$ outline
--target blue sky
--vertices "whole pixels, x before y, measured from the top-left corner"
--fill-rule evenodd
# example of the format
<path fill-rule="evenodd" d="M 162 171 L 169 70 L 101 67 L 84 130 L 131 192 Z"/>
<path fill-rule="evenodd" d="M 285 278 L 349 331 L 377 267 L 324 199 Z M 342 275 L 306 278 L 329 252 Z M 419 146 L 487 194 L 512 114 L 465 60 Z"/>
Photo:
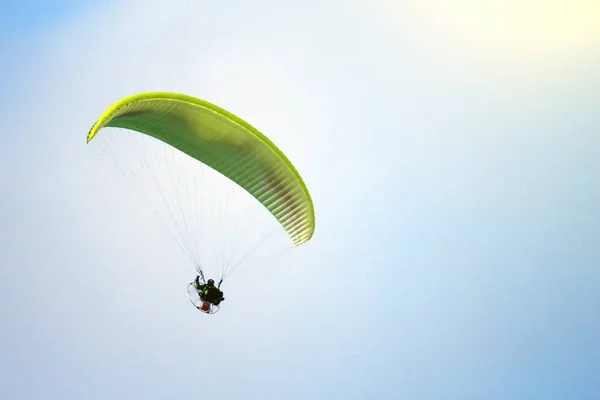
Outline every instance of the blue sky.
<path fill-rule="evenodd" d="M 3 4 L 3 11 L 1 19 L 3 37 L 6 35 L 19 35 L 39 31 L 63 20 L 65 16 L 75 13 L 80 9 L 82 5 L 90 2 L 70 0 L 61 0 L 50 3 L 33 0 L 8 3 Z"/>
<path fill-rule="evenodd" d="M 0 179 L 0 327 L 0 398 L 94 399 L 117 398 L 166 399 L 193 395 L 231 399 L 596 399 L 600 397 L 600 238 L 599 183 L 600 31 L 593 22 L 597 5 L 577 0 L 536 13 L 535 1 L 508 2 L 504 9 L 482 1 L 428 2 L 304 2 L 294 5 L 277 2 L 199 2 L 181 1 L 66 2 L 28 12 L 20 7 L 15 23 L 1 25 L 2 47 L 15 52 L 2 61 Z M 190 306 L 184 291 L 195 270 L 113 170 L 100 167 L 84 136 L 103 109 L 127 94 L 157 90 L 181 92 L 208 100 L 236 113 L 266 133 L 294 162 L 314 196 L 318 226 L 312 242 L 226 285 L 226 302 L 218 315 L 204 316 Z"/>

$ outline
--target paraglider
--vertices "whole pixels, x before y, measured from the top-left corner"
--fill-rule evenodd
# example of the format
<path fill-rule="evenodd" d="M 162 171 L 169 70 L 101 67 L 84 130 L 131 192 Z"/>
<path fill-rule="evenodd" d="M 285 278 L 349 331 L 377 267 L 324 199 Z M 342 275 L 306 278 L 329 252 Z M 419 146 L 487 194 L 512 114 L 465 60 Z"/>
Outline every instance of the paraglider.
<path fill-rule="evenodd" d="M 278 242 L 274 238 L 281 232 L 285 233 L 285 242 L 279 234 L 279 247 L 297 247 L 311 240 L 315 227 L 315 214 L 311 196 L 301 176 L 285 154 L 263 134 L 243 120 L 216 105 L 187 95 L 165 92 L 151 92 L 128 96 L 109 107 L 92 126 L 87 137 L 88 144 L 105 128 L 120 128 L 104 142 L 103 153 L 110 157 L 129 181 L 155 208 L 155 214 L 195 265 L 198 275 L 194 282 L 188 285 L 190 300 L 199 310 L 211 314 L 217 311 L 224 298 L 220 286 L 224 279 L 241 265 L 247 263 L 269 243 Z M 219 284 L 215 286 L 212 279 L 204 283 L 204 270 L 216 266 L 220 271 Z M 211 251 L 218 253 L 211 261 L 207 259 Z M 278 254 L 276 250 L 268 249 L 268 255 Z"/>
<path fill-rule="evenodd" d="M 203 303 L 205 309 L 208 305 L 206 303 L 218 307 L 221 302 L 225 300 L 222 292 L 219 287 L 214 285 L 214 279 L 209 279 L 206 284 L 201 284 L 199 280 L 200 280 L 199 274 L 194 281 L 195 287 L 199 293 L 201 299 Z"/>

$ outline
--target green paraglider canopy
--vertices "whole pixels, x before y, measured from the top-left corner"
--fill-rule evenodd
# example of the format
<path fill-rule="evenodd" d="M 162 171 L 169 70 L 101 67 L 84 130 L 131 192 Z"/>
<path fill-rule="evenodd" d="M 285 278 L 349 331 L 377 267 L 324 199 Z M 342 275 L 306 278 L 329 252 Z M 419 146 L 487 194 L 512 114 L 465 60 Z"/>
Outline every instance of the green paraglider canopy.
<path fill-rule="evenodd" d="M 246 122 L 223 109 L 206 101 L 181 94 L 162 92 L 149 92 L 126 97 L 108 108 L 91 129 L 87 138 L 88 144 L 104 126 L 129 129 L 151 136 L 175 148 L 212 168 L 239 185 L 265 206 L 280 223 L 297 246 L 311 240 L 315 227 L 314 207 L 308 189 L 296 169 L 284 154 L 263 134 Z"/>

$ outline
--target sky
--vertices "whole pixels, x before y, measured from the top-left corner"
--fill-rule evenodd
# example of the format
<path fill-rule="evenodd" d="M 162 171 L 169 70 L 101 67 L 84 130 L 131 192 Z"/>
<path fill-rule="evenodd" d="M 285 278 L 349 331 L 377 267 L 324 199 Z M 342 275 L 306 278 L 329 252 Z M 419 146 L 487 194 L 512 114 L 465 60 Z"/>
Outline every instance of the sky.
<path fill-rule="evenodd" d="M 600 399 L 600 209 L 600 118 L 596 110 L 600 102 L 600 7 L 593 1 L 395 1 L 211 2 L 184 0 L 56 1 L 51 8 L 33 0 L 0 7 L 0 119 L 0 327 L 0 398 L 91 399 L 167 399 L 197 396 L 225 399 L 585 399 Z M 242 117 L 270 137 L 292 161 L 310 189 L 316 212 L 316 232 L 310 242 L 224 284 L 226 301 L 217 315 L 202 315 L 189 304 L 185 288 L 195 275 L 194 268 L 113 169 L 101 164 L 84 138 L 100 114 L 115 101 L 130 94 L 156 90 L 178 92 L 205 99 Z"/>

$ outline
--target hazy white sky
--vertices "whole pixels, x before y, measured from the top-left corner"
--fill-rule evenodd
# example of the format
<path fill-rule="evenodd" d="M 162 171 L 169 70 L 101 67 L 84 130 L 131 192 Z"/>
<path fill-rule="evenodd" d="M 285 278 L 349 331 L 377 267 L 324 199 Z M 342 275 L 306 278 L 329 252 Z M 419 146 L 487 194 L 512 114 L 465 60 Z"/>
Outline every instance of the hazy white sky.
<path fill-rule="evenodd" d="M 599 181 L 600 28 L 598 7 L 592 1 L 542 2 L 409 1 L 331 2 L 153 1 L 57 2 L 54 11 L 30 1 L 3 13 L 0 73 L 0 113 L 2 117 L 0 160 L 0 399 L 94 399 L 119 398 L 169 399 L 195 396 L 225 399 L 597 399 L 600 395 L 600 288 Z M 85 141 L 89 128 L 106 107 L 128 94 L 158 90 L 180 92 L 212 101 L 247 120 L 270 137 L 294 162 L 313 194 L 318 225 L 313 240 L 275 263 L 226 284 L 226 301 L 218 315 L 205 316 L 190 306 L 184 290 L 195 270 L 113 170 L 103 168 Z"/>

